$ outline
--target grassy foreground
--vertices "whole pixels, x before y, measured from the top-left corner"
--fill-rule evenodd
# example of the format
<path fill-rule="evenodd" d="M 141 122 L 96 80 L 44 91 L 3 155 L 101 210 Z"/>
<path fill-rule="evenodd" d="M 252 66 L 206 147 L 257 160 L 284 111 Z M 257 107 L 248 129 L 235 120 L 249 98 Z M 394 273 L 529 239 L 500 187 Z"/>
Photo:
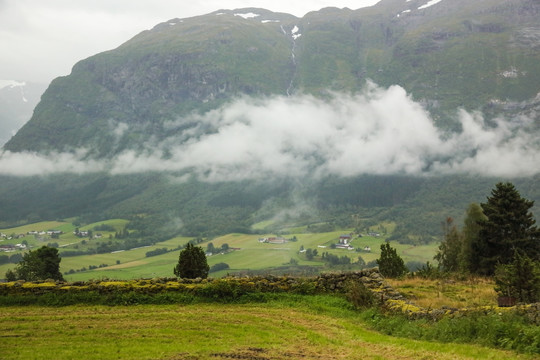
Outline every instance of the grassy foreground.
<path fill-rule="evenodd" d="M 329 296 L 287 296 L 277 296 L 266 303 L 232 304 L 207 304 L 115 306 L 85 305 L 62 307 L 46 307 L 30 306 L 0 307 L 0 352 L 2 359 L 174 359 L 315 359 L 531 359 L 535 357 L 473 345 L 419 341 L 388 336 L 366 329 L 361 312 L 353 310 L 348 302 L 341 298 Z"/>

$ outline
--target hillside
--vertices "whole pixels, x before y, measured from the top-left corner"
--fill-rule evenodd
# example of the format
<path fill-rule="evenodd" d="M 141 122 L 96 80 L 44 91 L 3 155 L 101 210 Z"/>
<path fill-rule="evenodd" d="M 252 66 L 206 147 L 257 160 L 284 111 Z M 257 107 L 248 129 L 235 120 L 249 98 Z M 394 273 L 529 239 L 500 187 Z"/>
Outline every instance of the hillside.
<path fill-rule="evenodd" d="M 448 115 L 460 107 L 472 110 L 483 109 L 491 114 L 531 112 L 539 107 L 540 61 L 539 2 L 527 0 L 442 1 L 425 8 L 425 1 L 384 0 L 375 6 L 356 10 L 330 8 L 308 14 L 301 19 L 260 9 L 221 10 L 207 15 L 184 19 L 172 19 L 138 35 L 118 48 L 86 59 L 75 65 L 71 75 L 56 79 L 45 93 L 31 120 L 4 148 L 11 151 L 71 150 L 78 147 L 86 147 L 92 155 L 104 156 L 118 153 L 127 148 L 138 148 L 154 135 L 159 142 L 172 135 L 186 142 L 197 123 L 185 116 L 194 110 L 200 113 L 217 108 L 236 96 L 284 95 L 297 93 L 321 95 L 329 91 L 360 92 L 367 78 L 384 87 L 400 85 L 439 119 L 441 126 L 453 127 Z M 179 118 L 183 120 L 174 128 L 168 128 L 165 123 Z"/>
<path fill-rule="evenodd" d="M 540 4 L 534 0 L 426 1 L 384 0 L 374 6 L 357 10 L 328 8 L 306 14 L 303 18 L 254 8 L 223 10 L 187 19 L 174 18 L 141 33 L 116 49 L 77 62 L 68 76 L 55 79 L 43 95 L 30 120 L 5 145 L 1 156 L 0 225 L 5 228 L 24 223 L 77 217 L 82 225 L 109 218 L 131 219 L 138 228 L 161 229 L 159 236 L 215 236 L 232 232 L 287 231 L 291 228 L 311 225 L 318 229 L 369 226 L 389 221 L 397 223 L 396 237 L 410 243 L 431 242 L 440 234 L 440 222 L 449 215 L 460 221 L 469 202 L 483 202 L 496 182 L 511 180 L 528 199 L 540 201 L 538 153 L 540 129 L 537 114 L 540 109 Z"/>

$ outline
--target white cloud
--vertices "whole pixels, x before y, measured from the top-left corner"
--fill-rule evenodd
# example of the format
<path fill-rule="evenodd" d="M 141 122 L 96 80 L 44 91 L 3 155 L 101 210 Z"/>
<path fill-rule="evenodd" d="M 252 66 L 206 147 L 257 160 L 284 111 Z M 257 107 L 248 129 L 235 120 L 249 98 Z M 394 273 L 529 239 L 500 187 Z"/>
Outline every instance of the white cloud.
<path fill-rule="evenodd" d="M 461 111 L 455 115 L 463 127 L 461 133 L 443 134 L 434 124 L 428 113 L 399 86 L 382 89 L 370 83 L 362 93 L 355 95 L 333 93 L 325 101 L 308 95 L 291 97 L 241 98 L 221 108 L 202 115 L 195 115 L 166 124 L 171 133 L 181 123 L 189 123 L 194 125 L 158 145 L 149 142 L 143 152 L 126 151 L 109 160 L 84 160 L 88 153 L 81 151 L 75 154 L 57 153 L 49 155 L 4 153 L 0 159 L 0 168 L 4 174 L 31 175 L 59 172 L 87 172 L 106 171 L 112 174 L 120 174 L 150 171 L 169 172 L 192 172 L 205 181 L 235 180 L 280 177 L 352 176 L 363 174 L 407 174 L 411 175 L 455 173 L 510 177 L 528 176 L 540 173 L 540 141 L 531 119 L 512 120 L 498 119 L 494 125 L 485 124 L 481 114 Z M 120 123 L 116 128 L 121 135 L 127 129 Z"/>

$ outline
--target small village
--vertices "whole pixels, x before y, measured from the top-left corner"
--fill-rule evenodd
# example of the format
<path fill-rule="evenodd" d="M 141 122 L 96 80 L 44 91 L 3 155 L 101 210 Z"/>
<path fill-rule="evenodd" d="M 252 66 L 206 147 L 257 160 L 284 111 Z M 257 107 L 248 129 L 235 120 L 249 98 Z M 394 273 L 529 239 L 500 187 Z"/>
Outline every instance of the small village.
<path fill-rule="evenodd" d="M 28 236 L 33 236 L 42 240 L 47 240 L 42 237 L 48 236 L 53 238 L 60 236 L 64 232 L 59 230 L 35 231 L 33 230 L 26 233 L 14 234 L 8 235 L 0 232 L 0 242 L 6 240 L 22 239 Z M 26 240 L 24 240 L 20 243 L 14 244 L 4 244 L 0 245 L 0 252 L 13 252 L 28 249 L 28 245 Z"/>
<path fill-rule="evenodd" d="M 368 245 L 363 246 L 365 247 L 356 248 L 352 246 L 353 237 L 353 233 L 339 235 L 338 242 L 330 245 L 331 248 L 336 249 L 343 249 L 352 251 L 354 250 L 358 251 L 371 252 L 371 247 Z M 258 239 L 258 243 L 277 244 L 283 244 L 287 243 L 291 241 L 296 241 L 296 238 L 291 239 L 287 239 L 283 237 L 279 236 L 275 236 L 271 237 L 263 237 Z M 376 232 L 370 232 L 366 235 L 373 237 L 380 237 L 380 234 Z M 318 245 L 319 248 L 327 248 L 327 245 Z M 364 235 L 358 234 L 357 238 L 360 238 Z M 305 249 L 300 251 L 302 252 L 306 250 Z"/>

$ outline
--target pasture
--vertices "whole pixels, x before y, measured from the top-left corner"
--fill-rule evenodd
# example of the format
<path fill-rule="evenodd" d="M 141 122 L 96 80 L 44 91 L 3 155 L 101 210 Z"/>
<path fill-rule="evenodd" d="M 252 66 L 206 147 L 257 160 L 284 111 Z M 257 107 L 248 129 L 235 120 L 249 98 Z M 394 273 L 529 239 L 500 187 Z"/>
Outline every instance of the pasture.
<path fill-rule="evenodd" d="M 275 234 L 265 234 L 261 235 L 233 233 L 211 239 L 206 239 L 198 245 L 205 249 L 210 241 L 217 249 L 226 243 L 235 250 L 226 253 L 208 256 L 209 266 L 219 263 L 227 263 L 231 268 L 210 274 L 210 276 L 220 277 L 229 273 L 251 271 L 262 271 L 289 265 L 292 261 L 299 266 L 324 267 L 325 264 L 321 257 L 323 252 L 350 258 L 354 264 L 360 255 L 366 263 L 375 261 L 380 256 L 380 246 L 384 241 L 384 236 L 378 237 L 371 236 L 355 237 L 352 241 L 352 247 L 363 249 L 368 246 L 371 251 L 353 251 L 342 249 L 332 249 L 331 245 L 337 243 L 341 234 L 350 233 L 353 229 L 343 229 L 336 231 L 321 233 L 309 233 L 303 232 L 293 233 L 283 236 L 289 239 L 294 237 L 298 240 L 280 244 L 261 243 L 257 240 L 261 237 L 275 236 Z M 184 245 L 193 238 L 176 237 L 152 245 L 122 251 L 62 257 L 61 270 L 67 281 L 109 278 L 124 279 L 163 277 L 173 276 L 173 269 L 178 260 L 179 250 L 147 258 L 146 253 L 152 250 L 164 248 L 172 250 Z M 3 240 L 0 244 L 19 243 L 25 239 L 32 249 L 51 243 L 57 243 L 61 252 L 66 251 L 85 251 L 100 242 L 110 242 L 121 241 L 114 238 L 114 231 L 93 231 L 102 235 L 101 239 L 80 238 L 73 234 L 75 227 L 72 223 L 55 221 L 38 223 L 9 229 L 0 229 L 5 234 L 25 234 L 30 231 L 39 231 L 55 229 L 65 232 L 58 239 L 42 236 L 28 235 L 21 239 Z M 437 243 L 419 246 L 403 245 L 392 241 L 391 245 L 395 247 L 405 262 L 412 261 L 424 263 L 432 260 L 437 248 Z M 79 227 L 81 231 L 91 230 L 102 225 L 107 225 L 119 232 L 124 228 L 128 221 L 123 219 L 112 219 Z M 301 249 L 317 249 L 318 255 L 309 261 Z M 15 264 L 2 264 L 0 268 L 0 275 L 15 267 Z M 385 228 L 392 228 L 391 224 L 384 224 Z"/>
<path fill-rule="evenodd" d="M 156 359 L 175 360 L 216 359 L 388 359 L 534 359 L 533 355 L 523 355 L 476 345 L 423 341 L 392 337 L 370 330 L 359 312 L 352 309 L 345 300 L 337 297 L 300 296 L 279 298 L 264 303 L 232 304 L 153 305 L 121 306 L 82 305 L 63 307 L 0 307 L 0 315 L 3 320 L 0 324 L 0 351 L 3 359 Z"/>

